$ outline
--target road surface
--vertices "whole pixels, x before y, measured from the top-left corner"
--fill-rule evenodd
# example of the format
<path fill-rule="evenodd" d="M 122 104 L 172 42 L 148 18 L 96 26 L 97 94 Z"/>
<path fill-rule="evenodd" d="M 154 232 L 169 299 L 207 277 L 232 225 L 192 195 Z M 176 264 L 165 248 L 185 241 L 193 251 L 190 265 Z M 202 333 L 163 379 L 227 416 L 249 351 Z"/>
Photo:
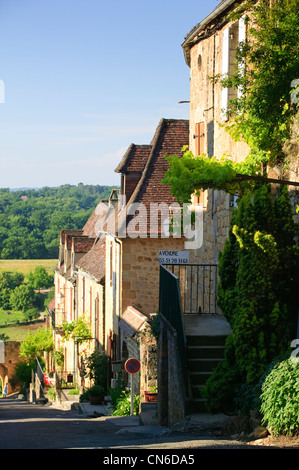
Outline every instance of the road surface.
<path fill-rule="evenodd" d="M 126 426 L 126 420 L 105 416 L 93 418 L 87 417 L 75 410 L 65 411 L 44 405 L 32 404 L 22 400 L 6 398 L 0 400 L 0 449 L 184 449 L 188 450 L 193 449 L 221 448 L 244 449 L 249 447 L 239 442 L 213 438 L 206 433 L 202 436 L 198 431 L 188 432 L 170 432 L 165 428 L 161 433 L 161 427 L 149 427 L 148 431 L 146 426 L 132 427 Z"/>

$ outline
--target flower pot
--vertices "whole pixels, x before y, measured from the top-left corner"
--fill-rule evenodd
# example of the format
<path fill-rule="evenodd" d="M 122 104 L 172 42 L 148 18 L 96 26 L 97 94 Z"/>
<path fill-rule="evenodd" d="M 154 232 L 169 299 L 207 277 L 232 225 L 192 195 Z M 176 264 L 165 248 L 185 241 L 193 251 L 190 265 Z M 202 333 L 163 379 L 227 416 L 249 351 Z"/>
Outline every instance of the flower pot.
<path fill-rule="evenodd" d="M 147 402 L 157 402 L 158 400 L 158 394 L 157 392 L 153 392 L 145 391 L 144 394 L 146 403 Z"/>
<path fill-rule="evenodd" d="M 103 401 L 104 397 L 101 395 L 91 395 L 90 393 L 89 398 L 90 404 L 95 405 L 101 405 Z"/>

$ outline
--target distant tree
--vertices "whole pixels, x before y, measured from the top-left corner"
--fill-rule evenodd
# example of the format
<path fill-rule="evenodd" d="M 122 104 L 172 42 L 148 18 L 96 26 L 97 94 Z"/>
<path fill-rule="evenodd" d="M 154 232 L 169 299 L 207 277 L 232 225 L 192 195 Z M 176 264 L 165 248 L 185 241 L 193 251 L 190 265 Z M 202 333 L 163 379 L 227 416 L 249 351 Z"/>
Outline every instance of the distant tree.
<path fill-rule="evenodd" d="M 28 359 L 32 359 L 36 357 L 42 356 L 44 352 L 49 352 L 53 350 L 54 346 L 53 339 L 51 331 L 45 328 L 42 328 L 37 330 L 35 334 L 29 333 L 25 340 L 21 343 L 20 350 L 20 357 L 24 357 Z"/>
<path fill-rule="evenodd" d="M 31 272 L 28 276 L 28 281 L 29 285 L 36 289 L 48 288 L 52 286 L 54 281 L 54 275 L 51 275 L 47 273 L 46 269 L 42 266 L 37 266 L 34 271 L 35 272 Z"/>
<path fill-rule="evenodd" d="M 58 256 L 59 236 L 61 229 L 81 229 L 96 206 L 100 199 L 107 199 L 111 193 L 112 187 L 95 185 L 71 185 L 67 184 L 56 188 L 46 187 L 36 190 L 32 189 L 26 190 L 11 191 L 6 188 L 0 188 L 0 258 L 5 259 L 52 259 Z M 23 195 L 27 197 L 25 201 Z"/>
<path fill-rule="evenodd" d="M 35 292 L 33 287 L 27 284 L 22 284 L 14 289 L 11 293 L 10 296 L 10 302 L 11 306 L 13 309 L 25 312 L 25 311 L 34 306 L 36 298 Z"/>

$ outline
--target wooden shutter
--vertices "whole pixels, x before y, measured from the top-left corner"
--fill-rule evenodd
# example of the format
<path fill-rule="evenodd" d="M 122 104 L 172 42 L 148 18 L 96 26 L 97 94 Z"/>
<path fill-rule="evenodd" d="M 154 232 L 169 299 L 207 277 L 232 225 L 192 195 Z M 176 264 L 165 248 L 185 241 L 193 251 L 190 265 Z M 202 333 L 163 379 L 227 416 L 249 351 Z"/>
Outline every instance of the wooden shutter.
<path fill-rule="evenodd" d="M 200 122 L 195 124 L 195 152 L 196 156 L 200 155 L 200 154 L 205 152 L 205 129 L 204 122 Z"/>

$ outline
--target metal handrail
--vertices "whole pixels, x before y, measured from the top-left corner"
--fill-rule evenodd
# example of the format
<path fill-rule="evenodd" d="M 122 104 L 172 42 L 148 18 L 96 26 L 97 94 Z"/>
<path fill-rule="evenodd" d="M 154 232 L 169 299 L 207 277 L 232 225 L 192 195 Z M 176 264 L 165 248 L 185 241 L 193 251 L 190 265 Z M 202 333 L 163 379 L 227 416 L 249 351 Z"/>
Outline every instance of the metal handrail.
<path fill-rule="evenodd" d="M 182 303 L 182 308 L 183 314 L 217 314 L 217 282 L 218 272 L 217 274 L 218 264 L 197 264 L 185 263 L 183 264 L 179 264 L 163 265 L 178 278 Z"/>

